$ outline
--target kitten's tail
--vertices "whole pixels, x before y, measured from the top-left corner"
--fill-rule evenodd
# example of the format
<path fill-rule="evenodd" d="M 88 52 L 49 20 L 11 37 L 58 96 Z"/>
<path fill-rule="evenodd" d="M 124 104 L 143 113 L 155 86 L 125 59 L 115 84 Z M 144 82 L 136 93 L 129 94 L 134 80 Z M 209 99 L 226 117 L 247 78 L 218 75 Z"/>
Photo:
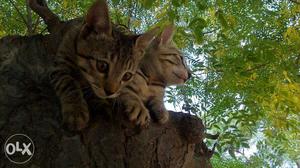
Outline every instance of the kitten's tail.
<path fill-rule="evenodd" d="M 58 26 L 59 28 L 61 24 L 62 23 L 57 15 L 55 14 L 49 9 L 45 0 L 29 0 L 29 4 L 30 8 L 42 18 L 47 26 L 47 28 L 50 33 L 55 32 Z"/>

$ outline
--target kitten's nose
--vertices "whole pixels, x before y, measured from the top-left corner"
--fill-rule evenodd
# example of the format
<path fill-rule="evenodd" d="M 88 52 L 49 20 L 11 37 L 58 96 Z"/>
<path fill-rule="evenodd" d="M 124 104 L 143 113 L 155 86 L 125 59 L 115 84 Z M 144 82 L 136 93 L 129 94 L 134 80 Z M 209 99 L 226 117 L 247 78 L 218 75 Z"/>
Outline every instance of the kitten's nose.
<path fill-rule="evenodd" d="M 112 90 L 107 88 L 104 88 L 104 90 L 107 96 L 108 96 L 112 95 L 116 92 Z"/>
<path fill-rule="evenodd" d="M 114 94 L 118 91 L 119 87 L 119 85 L 114 82 L 110 80 L 107 82 L 106 83 L 104 87 L 104 90 L 107 96 L 113 95 Z"/>

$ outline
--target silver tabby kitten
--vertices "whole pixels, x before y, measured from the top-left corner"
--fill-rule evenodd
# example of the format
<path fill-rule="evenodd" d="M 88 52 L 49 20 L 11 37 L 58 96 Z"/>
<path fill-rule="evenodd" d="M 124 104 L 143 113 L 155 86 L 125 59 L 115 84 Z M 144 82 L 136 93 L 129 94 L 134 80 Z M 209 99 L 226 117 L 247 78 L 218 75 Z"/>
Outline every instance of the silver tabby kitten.
<path fill-rule="evenodd" d="M 140 64 L 138 71 L 133 80 L 121 91 L 121 95 L 119 97 L 124 106 L 130 121 L 135 121 L 136 125 L 145 126 L 150 122 L 150 116 L 149 109 L 154 120 L 162 124 L 168 122 L 169 114 L 164 105 L 163 99 L 165 93 L 165 89 L 167 86 L 184 84 L 191 75 L 190 71 L 185 62 L 184 56 L 172 41 L 174 30 L 174 26 L 168 26 L 163 31 L 161 35 L 152 42 Z"/>
<path fill-rule="evenodd" d="M 144 54 L 145 50 L 155 37 L 155 30 L 139 35 L 127 35 L 115 28 L 110 21 L 107 2 L 103 0 L 97 0 L 89 10 L 83 24 L 79 25 L 75 25 L 67 32 L 58 48 L 57 55 L 55 61 L 54 69 L 51 75 L 51 80 L 61 104 L 64 123 L 70 130 L 80 130 L 87 126 L 89 119 L 89 110 L 84 95 L 84 90 L 90 88 L 97 97 L 104 98 L 110 98 L 118 96 L 121 89 L 129 83 L 132 79 Z"/>

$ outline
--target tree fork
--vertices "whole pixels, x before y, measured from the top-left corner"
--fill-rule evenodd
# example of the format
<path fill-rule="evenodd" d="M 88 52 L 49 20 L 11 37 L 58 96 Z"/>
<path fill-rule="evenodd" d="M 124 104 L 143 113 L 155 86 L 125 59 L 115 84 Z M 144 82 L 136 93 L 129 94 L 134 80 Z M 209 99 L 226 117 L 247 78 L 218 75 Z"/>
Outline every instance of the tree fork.
<path fill-rule="evenodd" d="M 56 27 L 60 25 L 61 22 L 58 16 L 51 11 L 48 7 L 47 2 L 46 4 L 45 0 L 27 0 L 29 1 L 29 5 L 31 9 L 39 15 L 44 21 L 47 26 L 48 30 L 50 33 L 55 31 Z"/>

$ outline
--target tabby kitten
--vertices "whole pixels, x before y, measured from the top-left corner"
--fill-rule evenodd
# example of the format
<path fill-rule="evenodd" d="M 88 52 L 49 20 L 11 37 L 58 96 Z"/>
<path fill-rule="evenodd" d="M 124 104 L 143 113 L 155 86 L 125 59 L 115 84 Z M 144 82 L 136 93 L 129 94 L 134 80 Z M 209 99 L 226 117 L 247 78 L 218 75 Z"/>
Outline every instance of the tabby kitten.
<path fill-rule="evenodd" d="M 83 24 L 75 26 L 68 31 L 64 37 L 61 44 L 58 49 L 54 70 L 51 74 L 51 80 L 61 103 L 64 123 L 70 130 L 80 130 L 84 128 L 89 120 L 89 112 L 86 100 L 85 101 L 83 91 L 88 88 L 92 89 L 94 94 L 101 98 L 112 98 L 118 96 L 119 92 L 125 85 L 131 81 L 135 73 L 139 63 L 142 58 L 147 47 L 155 37 L 156 29 L 141 35 L 125 35 L 117 29 L 112 26 L 109 16 L 108 7 L 104 0 L 99 0 L 90 8 Z"/>
<path fill-rule="evenodd" d="M 150 46 L 141 62 L 137 73 L 134 78 L 127 87 L 124 88 L 119 98 L 124 103 L 125 109 L 130 121 L 135 121 L 136 125 L 145 126 L 150 122 L 150 114 L 148 110 L 150 110 L 153 118 L 158 122 L 162 124 L 168 122 L 169 114 L 164 105 L 163 100 L 166 86 L 183 84 L 187 81 L 191 74 L 190 71 L 186 65 L 183 55 L 172 42 L 172 37 L 174 33 L 174 29 L 172 25 L 165 28 L 160 37 L 155 39 Z"/>

